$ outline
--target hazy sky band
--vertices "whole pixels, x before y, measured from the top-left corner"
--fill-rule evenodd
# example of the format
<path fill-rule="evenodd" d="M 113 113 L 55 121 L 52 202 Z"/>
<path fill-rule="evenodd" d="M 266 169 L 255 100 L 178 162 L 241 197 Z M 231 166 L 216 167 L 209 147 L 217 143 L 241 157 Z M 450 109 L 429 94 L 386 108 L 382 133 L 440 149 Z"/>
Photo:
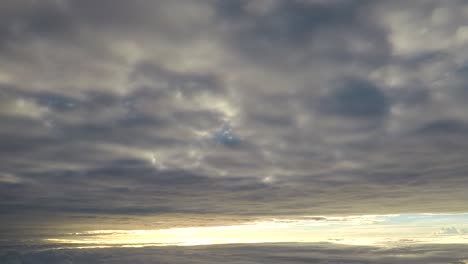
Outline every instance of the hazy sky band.
<path fill-rule="evenodd" d="M 39 242 L 41 244 L 64 248 L 125 247 L 172 246 L 191 246 L 229 244 L 297 243 L 329 243 L 346 245 L 377 246 L 382 248 L 412 246 L 420 244 L 468 244 L 468 214 L 418 214 L 416 215 L 370 215 L 339 217 L 311 216 L 292 219 L 266 219 L 242 223 L 237 225 L 197 227 L 183 227 L 163 229 L 115 230 L 96 230 L 56 234 Z"/>

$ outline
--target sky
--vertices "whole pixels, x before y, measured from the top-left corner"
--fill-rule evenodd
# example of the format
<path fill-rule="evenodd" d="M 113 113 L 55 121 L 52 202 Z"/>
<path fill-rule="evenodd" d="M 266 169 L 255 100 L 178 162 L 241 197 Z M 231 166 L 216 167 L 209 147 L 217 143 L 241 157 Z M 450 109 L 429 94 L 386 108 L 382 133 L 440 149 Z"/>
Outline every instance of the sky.
<path fill-rule="evenodd" d="M 241 243 L 328 243 L 352 246 L 388 246 L 395 242 L 420 246 L 430 251 L 429 241 L 438 245 L 467 243 L 468 168 L 468 2 L 463 0 L 391 0 L 154 0 L 5 0 L 0 2 L 0 235 L 0 246 L 35 244 L 59 244 L 53 248 L 65 248 L 69 245 L 203 245 Z M 457 251 L 459 246 L 447 247 L 448 251 Z"/>

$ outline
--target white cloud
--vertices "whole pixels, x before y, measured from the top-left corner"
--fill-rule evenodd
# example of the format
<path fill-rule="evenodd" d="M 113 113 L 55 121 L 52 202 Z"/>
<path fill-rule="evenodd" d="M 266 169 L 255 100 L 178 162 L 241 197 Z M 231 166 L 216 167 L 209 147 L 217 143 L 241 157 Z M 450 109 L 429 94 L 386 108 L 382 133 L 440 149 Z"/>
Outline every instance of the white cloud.
<path fill-rule="evenodd" d="M 460 229 L 455 227 L 442 227 L 437 233 L 436 231 L 436 235 L 444 236 L 459 235 L 463 235 L 468 234 L 468 231 L 464 229 Z"/>

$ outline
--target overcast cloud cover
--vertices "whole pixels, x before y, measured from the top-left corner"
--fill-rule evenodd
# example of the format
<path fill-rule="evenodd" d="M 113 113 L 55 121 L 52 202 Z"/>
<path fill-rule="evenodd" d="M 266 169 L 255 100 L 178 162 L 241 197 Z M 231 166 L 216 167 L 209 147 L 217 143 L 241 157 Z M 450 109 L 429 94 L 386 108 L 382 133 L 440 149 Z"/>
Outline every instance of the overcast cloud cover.
<path fill-rule="evenodd" d="M 0 6 L 0 230 L 14 237 L 36 228 L 55 224 L 68 225 L 95 222 L 118 221 L 142 227 L 149 222 L 138 219 L 157 218 L 160 222 L 151 222 L 151 228 L 238 223 L 267 216 L 332 215 L 467 212 L 468 156 L 468 2 L 460 0 L 369 1 L 363 0 L 218 0 L 128 0 L 2 0 Z M 405 260 L 401 263 L 455 263 L 438 256 L 442 261 Z M 319 262 L 315 263 L 379 263 L 367 260 Z M 399 263 L 396 259 L 382 263 Z"/>

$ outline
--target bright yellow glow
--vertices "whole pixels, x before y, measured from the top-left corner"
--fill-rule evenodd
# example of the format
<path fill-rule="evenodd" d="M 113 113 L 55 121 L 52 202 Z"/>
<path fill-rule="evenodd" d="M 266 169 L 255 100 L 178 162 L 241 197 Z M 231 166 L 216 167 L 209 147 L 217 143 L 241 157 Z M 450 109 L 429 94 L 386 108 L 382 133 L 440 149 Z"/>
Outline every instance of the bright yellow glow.
<path fill-rule="evenodd" d="M 98 230 L 67 234 L 63 237 L 46 239 L 50 242 L 60 244 L 71 244 L 77 247 L 132 247 L 177 245 L 182 246 L 248 243 L 313 242 L 327 242 L 352 245 L 374 245 L 385 246 L 400 245 L 406 243 L 437 243 L 441 244 L 468 243 L 468 233 L 442 234 L 439 230 L 458 230 L 443 228 L 447 223 L 439 219 L 437 215 L 428 215 L 420 214 L 416 220 L 395 215 L 372 215 L 339 217 L 307 216 L 297 219 L 273 219 L 262 221 L 257 221 L 239 225 L 207 227 L 174 228 L 154 230 Z M 466 223 L 464 218 L 459 218 L 458 222 L 454 220 L 449 223 Z M 432 225 L 422 226 L 423 221 L 433 221 Z"/>

